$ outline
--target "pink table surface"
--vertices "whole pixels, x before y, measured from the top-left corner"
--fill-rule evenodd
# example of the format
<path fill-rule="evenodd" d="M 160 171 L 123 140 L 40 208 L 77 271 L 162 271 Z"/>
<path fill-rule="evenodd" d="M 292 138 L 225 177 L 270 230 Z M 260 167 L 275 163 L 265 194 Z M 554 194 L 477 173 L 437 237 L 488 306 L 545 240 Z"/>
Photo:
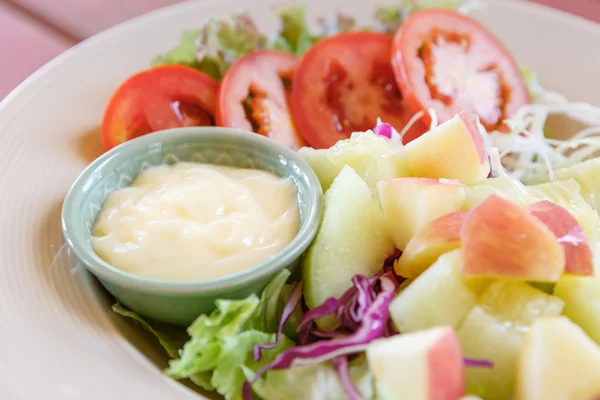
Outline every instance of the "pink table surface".
<path fill-rule="evenodd" d="M 25 78 L 45 63 L 78 42 L 98 32 L 118 23 L 154 9 L 181 1 L 182 0 L 0 0 L 0 100 L 4 97 Z M 596 21 L 600 23 L 600 0 L 530 0 Z"/>

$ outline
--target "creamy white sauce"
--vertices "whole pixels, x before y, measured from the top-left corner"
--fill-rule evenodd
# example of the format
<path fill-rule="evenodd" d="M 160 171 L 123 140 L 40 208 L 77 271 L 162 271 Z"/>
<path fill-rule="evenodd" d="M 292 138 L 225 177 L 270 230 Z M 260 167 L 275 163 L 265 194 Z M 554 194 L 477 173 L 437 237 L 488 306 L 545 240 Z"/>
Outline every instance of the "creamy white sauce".
<path fill-rule="evenodd" d="M 107 197 L 93 227 L 91 243 L 94 250 L 101 258 L 118 269 L 143 277 L 172 281 L 206 280 L 230 275 L 253 267 L 264 262 L 282 250 L 297 234 L 299 227 L 299 211 L 296 186 L 292 182 L 265 171 L 191 163 L 179 163 L 172 166 L 155 166 L 141 172 L 129 187 L 115 191 Z"/>

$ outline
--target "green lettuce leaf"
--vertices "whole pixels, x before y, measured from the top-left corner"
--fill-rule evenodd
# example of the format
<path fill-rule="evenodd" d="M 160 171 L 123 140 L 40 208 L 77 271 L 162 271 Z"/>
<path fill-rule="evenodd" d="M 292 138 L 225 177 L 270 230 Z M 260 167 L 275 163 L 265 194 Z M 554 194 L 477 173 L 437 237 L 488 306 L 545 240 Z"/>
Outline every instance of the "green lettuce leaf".
<path fill-rule="evenodd" d="M 170 357 L 175 358 L 179 357 L 179 351 L 183 346 L 185 342 L 190 338 L 183 328 L 160 323 L 149 320 L 128 309 L 119 303 L 117 303 L 111 307 L 114 312 L 124 317 L 131 318 L 144 329 L 148 331 L 154 335 Z"/>
<path fill-rule="evenodd" d="M 295 344 L 285 336 L 279 346 L 275 349 L 264 351 L 260 362 L 254 362 L 252 355 L 252 350 L 255 345 L 265 343 L 273 343 L 275 339 L 275 334 L 269 334 L 255 328 L 265 326 L 263 316 L 269 314 L 270 302 L 262 303 L 257 296 L 252 295 L 243 300 L 220 300 L 216 302 L 217 308 L 213 313 L 199 317 L 188 329 L 190 339 L 183 348 L 180 359 L 171 361 L 166 374 L 177 379 L 190 378 L 197 374 L 213 371 L 209 384 L 227 399 L 237 400 L 242 399 L 242 389 L 246 376 L 244 369 L 256 372 L 262 366 L 272 361 L 281 351 Z M 275 281 L 277 285 L 282 280 L 279 275 Z M 268 321 L 269 325 L 275 325 L 272 321 Z"/>
<path fill-rule="evenodd" d="M 186 331 L 180 328 L 151 321 L 127 309 L 118 303 L 112 307 L 115 312 L 125 317 L 132 318 L 144 328 L 156 336 L 171 358 L 166 374 L 177 379 L 189 378 L 192 382 L 206 390 L 215 390 L 229 400 L 241 400 L 243 384 L 248 377 L 252 377 L 260 367 L 270 362 L 282 351 L 294 345 L 292 340 L 283 334 L 278 348 L 263 351 L 260 362 L 254 362 L 252 351 L 255 345 L 274 342 L 284 306 L 291 293 L 293 286 L 285 284 L 290 275 L 289 270 L 283 270 L 266 286 L 260 298 L 253 294 L 242 300 L 216 300 L 216 308 L 211 314 L 198 317 Z M 292 333 L 302 316 L 299 306 L 286 326 Z"/>
<path fill-rule="evenodd" d="M 376 24 L 370 29 L 387 33 L 395 33 L 411 12 L 429 8 L 442 8 L 454 10 L 458 9 L 466 0 L 398 0 L 394 2 L 379 2 L 376 4 L 374 16 Z"/>
<path fill-rule="evenodd" d="M 306 6 L 298 4 L 287 4 L 279 6 L 275 10 L 281 21 L 281 27 L 279 33 L 270 40 L 269 47 L 278 50 L 294 54 L 300 56 L 321 37 L 311 34 L 308 25 L 306 15 Z"/>
<path fill-rule="evenodd" d="M 206 23 L 201 29 L 185 31 L 178 45 L 165 54 L 155 58 L 152 65 L 179 64 L 190 66 L 208 74 L 217 80 L 221 78 L 232 63 L 239 58 L 249 53 L 262 48 L 266 47 L 266 38 L 259 30 L 250 16 L 245 12 L 238 12 L 225 17 L 213 18 Z"/>

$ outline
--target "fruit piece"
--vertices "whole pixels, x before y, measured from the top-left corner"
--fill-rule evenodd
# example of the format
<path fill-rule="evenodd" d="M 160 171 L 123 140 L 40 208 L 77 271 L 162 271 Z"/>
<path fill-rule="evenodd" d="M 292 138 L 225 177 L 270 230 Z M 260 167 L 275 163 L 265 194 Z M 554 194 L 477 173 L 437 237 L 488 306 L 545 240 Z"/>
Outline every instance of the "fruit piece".
<path fill-rule="evenodd" d="M 580 185 L 582 195 L 590 206 L 598 212 L 600 212 L 600 187 L 598 184 L 598 178 L 600 175 L 600 158 L 594 158 L 576 164 L 570 167 L 560 169 L 555 171 L 555 176 L 558 180 L 563 181 L 573 179 Z"/>
<path fill-rule="evenodd" d="M 351 278 L 358 273 L 369 277 L 380 270 L 386 258 L 393 250 L 393 245 L 385 228 L 383 213 L 377 200 L 373 198 L 367 185 L 351 167 L 345 166 L 330 188 L 325 194 L 323 219 L 320 228 L 303 261 L 302 267 L 305 299 L 308 307 L 312 308 L 322 304 L 329 296 L 338 297 L 352 285 Z"/>
<path fill-rule="evenodd" d="M 377 196 L 377 185 L 379 181 L 408 175 L 402 158 L 403 145 L 376 135 L 370 132 L 359 132 L 352 134 L 351 139 L 341 140 L 329 149 L 316 150 L 311 148 L 301 148 L 299 153 L 313 169 L 320 181 L 324 192 L 328 189 L 335 178 L 345 165 L 352 167 L 355 171 L 367 184 Z"/>
<path fill-rule="evenodd" d="M 389 338 L 376 340 L 369 345 L 366 352 L 369 366 L 374 378 L 377 397 L 380 400 L 396 400 L 400 398 L 415 400 L 458 400 L 465 394 L 465 375 L 461 350 L 454 330 L 450 327 L 438 327 L 424 331 L 399 335 Z"/>
<path fill-rule="evenodd" d="M 584 329 L 589 336 L 600 345 L 600 277 L 589 277 L 563 276 L 555 287 L 554 295 L 562 299 L 565 303 L 565 307 L 564 314 Z"/>
<path fill-rule="evenodd" d="M 600 395 L 600 347 L 595 343 L 575 324 L 565 317 L 547 317 L 536 320 L 531 327 L 531 332 L 526 336 L 519 360 L 516 395 L 516 400 L 561 400 L 598 399 Z"/>
<path fill-rule="evenodd" d="M 565 209 L 546 200 L 535 203 L 526 207 L 527 211 L 542 221 L 555 235 L 562 246 L 565 254 L 565 273 L 584 275 L 594 275 L 593 255 L 586 235 L 577 220 Z"/>
<path fill-rule="evenodd" d="M 480 134 L 468 116 L 463 112 L 409 143 L 405 147 L 405 154 L 407 165 L 412 176 L 420 177 L 456 179 L 466 184 L 473 184 L 486 179 L 490 171 L 490 164 Z"/>
<path fill-rule="evenodd" d="M 491 195 L 494 194 L 514 202 L 520 205 L 527 205 L 539 200 L 529 193 L 528 188 L 516 179 L 506 174 L 502 174 L 495 178 L 489 178 L 475 185 L 465 186 L 466 194 L 465 202 L 462 209 L 470 210 L 482 202 Z"/>
<path fill-rule="evenodd" d="M 557 282 L 565 268 L 565 253 L 556 237 L 544 223 L 516 204 L 495 195 L 491 195 L 479 205 L 469 212 L 465 219 L 461 233 L 463 260 L 462 272 L 471 275 L 491 277 L 507 277 L 546 282 Z"/>
<path fill-rule="evenodd" d="M 564 208 L 570 212 L 577 220 L 589 237 L 600 230 L 600 218 L 597 212 L 586 202 L 581 193 L 581 189 L 578 183 L 572 179 L 565 181 L 556 181 L 528 187 L 528 192 L 538 200 L 547 200 Z"/>
<path fill-rule="evenodd" d="M 494 364 L 493 368 L 467 368 L 468 383 L 478 388 L 478 395 L 487 400 L 507 400 L 513 392 L 516 373 L 516 366 L 524 335 L 528 332 L 531 324 L 537 317 L 558 315 L 562 312 L 564 304 L 562 300 L 544 293 L 522 282 L 516 281 L 499 281 L 491 285 L 482 295 L 479 300 L 479 305 L 475 306 L 467 316 L 458 330 L 458 334 L 465 357 L 490 360 Z"/>
<path fill-rule="evenodd" d="M 441 216 L 457 211 L 461 208 L 465 196 L 464 189 L 458 181 L 417 178 L 400 178 L 378 182 L 379 194 L 387 225 L 396 246 L 399 250 L 404 250 L 409 240 L 428 224 Z"/>
<path fill-rule="evenodd" d="M 460 249 L 443 255 L 430 267 L 424 272 L 397 296 L 389 306 L 390 315 L 398 331 L 403 333 L 427 329 L 442 325 L 447 325 L 456 328 L 474 306 L 476 302 L 476 296 L 462 280 L 459 271 L 462 259 Z"/>
<path fill-rule="evenodd" d="M 439 256 L 452 250 L 460 247 L 460 235 L 462 224 L 467 213 L 466 211 L 460 211 L 445 215 L 431 222 L 418 232 L 416 236 L 412 237 L 406 246 L 401 256 L 395 263 L 394 268 L 396 273 L 403 277 L 414 279 L 437 260 Z"/>

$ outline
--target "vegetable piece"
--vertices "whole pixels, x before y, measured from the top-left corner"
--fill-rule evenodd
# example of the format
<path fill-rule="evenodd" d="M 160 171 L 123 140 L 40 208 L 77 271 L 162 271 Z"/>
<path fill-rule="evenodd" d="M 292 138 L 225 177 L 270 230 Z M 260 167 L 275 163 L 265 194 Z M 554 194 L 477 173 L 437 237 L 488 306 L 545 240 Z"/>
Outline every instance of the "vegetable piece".
<path fill-rule="evenodd" d="M 350 166 L 367 184 L 374 195 L 378 196 L 377 184 L 379 181 L 408 175 L 402 154 L 403 147 L 401 142 L 388 140 L 370 131 L 353 133 L 349 139 L 341 140 L 329 149 L 316 150 L 311 148 L 301 148 L 298 153 L 306 160 L 316 173 L 321 183 L 324 193 L 329 188 L 336 177 L 346 165 Z"/>
<path fill-rule="evenodd" d="M 482 398 L 488 400 L 507 400 L 514 392 L 518 356 L 525 336 L 534 320 L 539 317 L 560 315 L 564 306 L 563 301 L 534 288 L 523 282 L 513 281 L 499 281 L 491 285 L 481 296 L 478 303 L 466 317 L 457 331 L 464 356 L 473 359 L 481 359 L 493 362 L 493 368 L 467 368 L 467 377 L 468 385 L 477 389 L 477 394 Z"/>
<path fill-rule="evenodd" d="M 390 315 L 397 330 L 403 333 L 424 330 L 440 326 L 449 326 L 457 328 L 476 303 L 476 294 L 472 292 L 459 272 L 462 260 L 460 249 L 455 251 L 442 255 L 434 264 L 400 292 L 390 305 Z"/>
<path fill-rule="evenodd" d="M 179 351 L 189 338 L 188 334 L 183 328 L 160 323 L 148 320 L 134 312 L 117 302 L 117 303 L 112 306 L 112 310 L 116 313 L 124 317 L 132 319 L 143 328 L 155 336 L 158 340 L 160 344 L 171 358 L 177 358 L 179 355 Z"/>
<path fill-rule="evenodd" d="M 399 275 L 409 279 L 413 279 L 417 277 L 439 258 L 443 254 L 460 247 L 460 234 L 463 222 L 467 214 L 466 210 L 451 213 L 434 220 L 418 232 L 407 244 L 400 258 L 395 262 L 394 266 L 395 272 Z"/>
<path fill-rule="evenodd" d="M 387 227 L 392 237 L 395 247 L 401 250 L 405 249 L 407 244 L 419 231 L 438 218 L 460 210 L 465 198 L 465 190 L 459 181 L 442 179 L 418 178 L 398 178 L 378 182 L 379 195 Z"/>
<path fill-rule="evenodd" d="M 217 102 L 216 121 L 217 125 L 250 131 L 254 131 L 270 138 L 292 149 L 296 150 L 303 146 L 302 138 L 298 135 L 294 126 L 287 102 L 287 89 L 283 80 L 291 81 L 297 60 L 294 56 L 282 52 L 270 50 L 260 50 L 249 54 L 237 60 L 229 69 L 221 82 Z"/>
<path fill-rule="evenodd" d="M 159 130 L 185 126 L 209 126 L 213 124 L 217 87 L 217 82 L 207 75 L 191 68 L 179 65 L 166 65 L 145 70 L 130 77 L 121 85 L 113 95 L 105 111 L 102 126 L 102 142 L 106 151 L 128 140 Z"/>
<path fill-rule="evenodd" d="M 275 10 L 281 21 L 281 29 L 278 35 L 271 39 L 269 46 L 275 49 L 283 51 L 300 56 L 317 41 L 320 37 L 311 34 L 306 17 L 306 6 L 299 4 L 287 4 L 278 6 Z"/>
<path fill-rule="evenodd" d="M 499 129 L 504 119 L 512 115 L 522 106 L 530 103 L 529 93 L 517 65 L 508 51 L 496 37 L 485 27 L 474 19 L 453 11 L 440 9 L 429 9 L 412 13 L 394 36 L 392 62 L 397 82 L 411 109 L 425 111 L 432 108 L 441 122 L 447 121 L 460 111 L 465 111 L 469 114 L 477 114 L 488 131 Z"/>
<path fill-rule="evenodd" d="M 401 398 L 416 400 L 459 400 L 465 393 L 465 369 L 459 342 L 455 332 L 451 327 L 438 327 L 427 330 L 399 335 L 393 337 L 374 341 L 367 347 L 367 358 L 374 377 L 377 396 L 378 400 L 395 400 Z"/>
<path fill-rule="evenodd" d="M 600 347 L 595 343 L 576 325 L 565 317 L 547 317 L 536 320 L 526 338 L 519 359 L 516 400 L 553 400 L 576 399 L 597 399 L 600 393 Z"/>
<path fill-rule="evenodd" d="M 345 32 L 324 39 L 312 46 L 305 54 L 299 64 L 292 87 L 292 113 L 298 130 L 309 145 L 317 149 L 330 147 L 340 140 L 348 138 L 352 132 L 368 130 L 375 126 L 377 118 L 380 117 L 399 130 L 403 128 L 413 115 L 413 111 L 406 107 L 402 96 L 395 83 L 390 61 L 391 39 L 388 35 L 370 32 Z M 424 132 L 425 127 L 417 124 L 412 128 L 410 137 L 415 137 Z"/>
<path fill-rule="evenodd" d="M 587 275 L 589 276 L 594 274 L 593 256 L 588 239 L 580 224 L 567 210 L 547 200 L 542 200 L 526 207 L 527 211 L 542 221 L 555 235 L 563 248 L 565 256 L 565 273 L 570 274 Z"/>
<path fill-rule="evenodd" d="M 242 387 L 248 373 L 256 371 L 262 366 L 269 363 L 282 350 L 293 346 L 293 342 L 282 334 L 278 347 L 262 352 L 261 362 L 255 362 L 252 356 L 253 346 L 275 342 L 276 337 L 273 333 L 280 323 L 284 284 L 291 273 L 284 269 L 267 285 L 260 300 L 254 294 L 242 300 L 216 300 L 217 309 L 209 315 L 201 315 L 188 329 L 190 338 L 180 351 L 180 359 L 172 360 L 167 371 L 168 375 L 177 379 L 190 378 L 195 383 L 207 390 L 215 390 L 227 399 L 242 399 Z"/>
<path fill-rule="evenodd" d="M 545 282 L 557 282 L 565 269 L 565 254 L 563 248 L 552 231 L 544 223 L 521 207 L 493 194 L 468 213 L 463 223 L 461 234 L 463 257 L 462 272 L 468 275 L 484 277 L 512 278 Z"/>
<path fill-rule="evenodd" d="M 225 73 L 231 64 L 239 58 L 256 50 L 264 48 L 267 42 L 266 38 L 258 29 L 248 12 L 237 12 L 225 17 L 212 18 L 196 31 L 187 31 L 183 36 L 179 45 L 164 55 L 158 57 L 154 60 L 153 65 L 173 64 L 181 64 L 188 65 L 208 74 L 216 79 L 220 79 Z"/>
<path fill-rule="evenodd" d="M 257 371 L 255 377 L 245 384 L 244 395 L 245 400 L 251 399 L 250 387 L 267 371 L 279 369 L 287 369 L 293 366 L 319 363 L 333 359 L 337 357 L 353 354 L 363 351 L 370 342 L 380 337 L 384 334 L 389 316 L 388 308 L 397 287 L 397 282 L 392 273 L 386 273 L 379 277 L 380 291 L 374 300 L 366 309 L 357 329 L 351 334 L 329 340 L 324 340 L 309 344 L 290 348 L 282 353 L 270 364 L 263 367 Z"/>
<path fill-rule="evenodd" d="M 587 277 L 563 276 L 554 288 L 554 295 L 562 299 L 565 303 L 564 315 L 568 317 L 577 324 L 594 340 L 600 345 L 600 277 Z"/>
<path fill-rule="evenodd" d="M 318 233 L 302 262 L 302 270 L 305 284 L 304 293 L 307 306 L 313 308 L 321 304 L 329 297 L 340 297 L 351 285 L 351 278 L 357 274 L 371 276 L 381 269 L 386 258 L 394 249 L 387 232 L 384 227 L 383 214 L 377 200 L 371 196 L 371 192 L 366 184 L 351 167 L 345 166 L 325 195 L 323 219 Z"/>

